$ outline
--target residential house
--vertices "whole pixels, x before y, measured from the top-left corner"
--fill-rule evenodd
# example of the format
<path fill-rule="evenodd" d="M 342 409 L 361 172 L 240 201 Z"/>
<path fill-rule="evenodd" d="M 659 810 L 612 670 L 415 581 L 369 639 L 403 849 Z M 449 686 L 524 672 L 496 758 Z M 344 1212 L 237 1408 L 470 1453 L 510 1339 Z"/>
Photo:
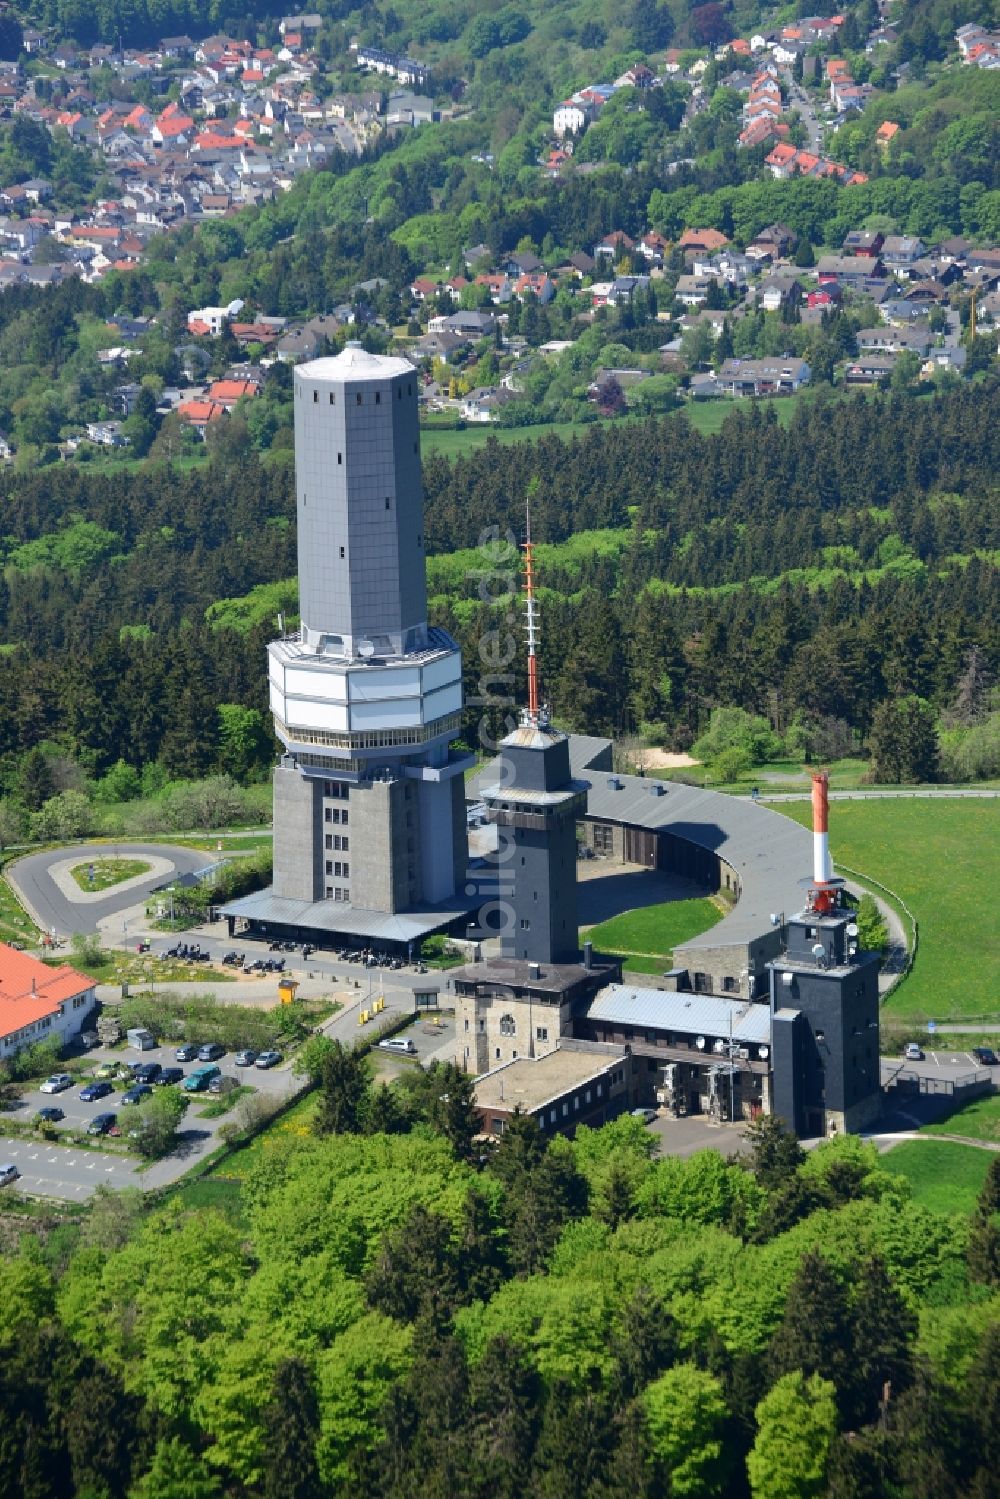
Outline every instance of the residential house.
<path fill-rule="evenodd" d="M 887 268 L 893 270 L 909 267 L 926 254 L 926 248 L 919 237 L 906 235 L 887 235 L 884 240 L 881 251 L 881 256 Z"/>
<path fill-rule="evenodd" d="M 880 256 L 885 242 L 885 236 L 879 231 L 850 230 L 842 243 L 842 249 L 845 255 L 864 257 L 875 260 Z"/>
<path fill-rule="evenodd" d="M 595 261 L 606 259 L 612 260 L 635 249 L 635 241 L 622 230 L 614 230 L 593 247 L 593 257 Z"/>
<path fill-rule="evenodd" d="M 728 238 L 718 230 L 708 228 L 706 229 L 688 229 L 683 232 L 677 243 L 677 248 L 686 254 L 691 253 L 715 253 L 729 244 Z"/>
<path fill-rule="evenodd" d="M 886 120 L 877 129 L 875 139 L 876 145 L 883 155 L 887 152 L 892 142 L 900 132 L 900 125 L 896 122 Z"/>
<path fill-rule="evenodd" d="M 861 353 L 856 360 L 849 361 L 844 372 L 845 383 L 849 385 L 875 385 L 890 377 L 897 361 L 894 353 Z"/>
<path fill-rule="evenodd" d="M 553 113 L 553 133 L 559 139 L 563 139 L 568 135 L 579 135 L 584 131 L 594 114 L 593 106 L 576 99 L 567 99 L 557 106 Z"/>
<path fill-rule="evenodd" d="M 130 440 L 122 431 L 121 422 L 115 421 L 91 422 L 86 424 L 87 437 L 96 444 L 116 448 L 127 446 Z"/>
<path fill-rule="evenodd" d="M 767 312 L 785 312 L 798 305 L 802 298 L 802 288 L 796 277 L 790 273 L 780 274 L 776 273 L 766 278 L 757 289 L 757 303 Z"/>
<path fill-rule="evenodd" d="M 843 289 L 864 292 L 870 291 L 873 283 L 884 278 L 885 270 L 881 260 L 860 256 L 842 256 L 828 255 L 819 257 L 816 268 L 816 274 L 821 287 L 829 283 L 835 283 Z"/>
<path fill-rule="evenodd" d="M 718 286 L 718 278 L 713 275 L 684 274 L 678 277 L 675 289 L 675 299 L 685 307 L 699 307 L 705 305 L 711 286 Z"/>
<path fill-rule="evenodd" d="M 662 266 L 669 253 L 670 246 L 668 240 L 662 235 L 655 231 L 648 231 L 641 239 L 636 247 L 638 252 L 650 263 L 655 266 Z"/>
<path fill-rule="evenodd" d="M 636 292 L 643 292 L 648 291 L 650 280 L 648 275 L 641 274 L 616 277 L 607 298 L 609 305 L 618 306 L 629 305 L 633 300 Z"/>
<path fill-rule="evenodd" d="M 226 414 L 226 408 L 220 403 L 202 399 L 194 399 L 182 402 L 176 407 L 178 416 L 204 438 L 208 427 Z"/>
<path fill-rule="evenodd" d="M 809 382 L 810 368 L 803 359 L 792 357 L 768 357 L 759 359 L 728 359 L 723 362 L 717 377 L 720 390 L 731 395 L 749 395 L 753 396 L 795 393 Z"/>
<path fill-rule="evenodd" d="M 753 260 L 762 260 L 768 258 L 785 258 L 793 253 L 798 241 L 798 236 L 787 225 L 776 223 L 764 228 L 747 247 L 746 256 Z"/>

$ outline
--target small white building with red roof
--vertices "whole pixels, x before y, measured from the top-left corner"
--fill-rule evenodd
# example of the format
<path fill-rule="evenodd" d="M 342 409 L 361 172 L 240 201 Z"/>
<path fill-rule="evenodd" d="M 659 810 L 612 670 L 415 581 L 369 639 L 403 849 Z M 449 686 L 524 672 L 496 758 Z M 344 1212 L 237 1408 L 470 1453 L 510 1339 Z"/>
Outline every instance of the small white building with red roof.
<path fill-rule="evenodd" d="M 67 965 L 52 968 L 30 955 L 6 944 L 0 943 L 0 1059 L 10 1056 L 22 1048 L 53 1036 L 64 1042 L 76 1035 L 96 1003 L 96 982 Z"/>

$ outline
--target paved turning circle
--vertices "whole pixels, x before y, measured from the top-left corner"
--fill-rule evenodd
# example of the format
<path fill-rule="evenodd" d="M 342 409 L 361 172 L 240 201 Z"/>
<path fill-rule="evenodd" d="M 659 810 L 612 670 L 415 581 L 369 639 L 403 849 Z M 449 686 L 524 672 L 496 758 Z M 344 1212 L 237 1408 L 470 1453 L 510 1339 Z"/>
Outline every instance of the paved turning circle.
<path fill-rule="evenodd" d="M 44 931 L 66 937 L 76 932 L 95 933 L 101 921 L 143 903 L 148 895 L 178 875 L 193 874 L 214 863 L 213 855 L 205 851 L 170 845 L 121 843 L 84 845 L 70 849 L 65 847 L 28 855 L 9 866 L 6 875 L 31 916 Z M 149 862 L 153 868 L 147 876 L 124 882 L 101 893 L 82 891 L 68 875 L 69 867 L 123 853 Z"/>

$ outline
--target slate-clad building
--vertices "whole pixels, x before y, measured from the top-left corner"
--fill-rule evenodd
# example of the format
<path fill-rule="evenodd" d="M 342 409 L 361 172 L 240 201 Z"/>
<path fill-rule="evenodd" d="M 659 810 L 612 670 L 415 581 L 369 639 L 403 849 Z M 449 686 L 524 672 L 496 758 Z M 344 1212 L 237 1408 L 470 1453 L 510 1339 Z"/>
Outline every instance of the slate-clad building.
<path fill-rule="evenodd" d="M 286 749 L 274 774 L 274 887 L 231 903 L 223 913 L 265 929 L 407 943 L 456 919 L 469 905 L 462 892 L 468 858 L 463 776 L 470 759 L 449 751 L 461 723 L 462 679 L 460 651 L 445 631 L 427 626 L 416 372 L 406 360 L 372 355 L 350 344 L 339 355 L 298 365 L 294 374 L 296 484 L 301 625 L 297 633 L 285 633 L 268 647 L 270 700 L 276 734 Z"/>

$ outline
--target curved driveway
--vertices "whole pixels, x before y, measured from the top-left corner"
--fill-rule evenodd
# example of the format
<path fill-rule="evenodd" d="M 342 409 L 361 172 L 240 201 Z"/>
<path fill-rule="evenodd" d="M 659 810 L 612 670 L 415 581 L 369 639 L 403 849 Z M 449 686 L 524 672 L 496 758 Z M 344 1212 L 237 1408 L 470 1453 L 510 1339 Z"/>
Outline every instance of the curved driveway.
<path fill-rule="evenodd" d="M 63 936 L 96 932 L 100 921 L 143 902 L 150 893 L 179 875 L 190 874 L 205 868 L 215 861 L 207 851 L 162 844 L 123 843 L 116 845 L 106 843 L 57 848 L 26 856 L 7 867 L 6 876 L 34 921 L 44 931 Z M 159 861 L 160 873 L 151 872 L 148 878 L 112 888 L 101 899 L 81 890 L 78 899 L 53 877 L 55 866 L 65 866 L 69 856 L 75 864 L 112 857 L 125 856 Z M 164 873 L 164 862 L 170 867 Z"/>

